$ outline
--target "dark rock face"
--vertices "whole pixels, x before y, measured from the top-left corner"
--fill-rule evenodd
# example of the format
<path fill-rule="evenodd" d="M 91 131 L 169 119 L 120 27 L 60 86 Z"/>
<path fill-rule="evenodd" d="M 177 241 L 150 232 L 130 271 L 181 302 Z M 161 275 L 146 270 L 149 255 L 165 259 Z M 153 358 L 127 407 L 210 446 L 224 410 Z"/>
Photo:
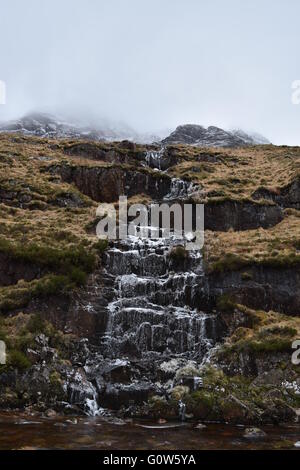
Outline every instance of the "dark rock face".
<path fill-rule="evenodd" d="M 70 193 L 66 192 L 58 196 L 54 199 L 53 204 L 58 206 L 61 207 L 70 207 L 74 208 L 83 206 L 84 202 L 80 196 L 74 193 Z"/>
<path fill-rule="evenodd" d="M 33 264 L 27 264 L 21 261 L 16 260 L 12 260 L 10 257 L 3 253 L 0 253 L 0 267 L 1 265 L 0 274 L 0 286 L 7 286 L 15 284 L 22 279 L 28 282 L 40 277 L 46 272 L 40 267 Z"/>
<path fill-rule="evenodd" d="M 134 143 L 127 141 L 123 141 L 118 144 L 120 151 L 108 149 L 101 147 L 94 142 L 82 142 L 73 144 L 68 146 L 64 146 L 63 150 L 65 154 L 73 156 L 77 156 L 94 160 L 103 161 L 109 163 L 130 164 L 135 165 L 139 165 L 142 161 L 145 153 L 136 151 L 136 147 Z M 125 148 L 126 152 L 123 151 Z"/>
<path fill-rule="evenodd" d="M 199 289 L 204 303 L 206 298 L 208 302 L 208 307 L 212 308 L 216 300 L 219 296 L 227 293 L 231 295 L 240 303 L 246 305 L 251 308 L 258 309 L 279 311 L 287 314 L 296 315 L 300 313 L 300 272 L 294 269 L 284 268 L 274 268 L 266 266 L 254 266 L 244 269 L 212 274 L 208 276 L 207 284 L 204 289 Z M 243 274 L 246 270 L 249 275 L 250 279 L 247 280 L 243 279 Z M 214 299 L 210 305 L 210 300 Z"/>
<path fill-rule="evenodd" d="M 3 203 L 9 206 L 11 206 L 23 208 L 29 208 L 33 205 L 32 202 L 33 197 L 32 196 L 30 189 L 28 188 L 21 190 L 14 190 L 14 188 L 11 189 L 3 188 L 4 187 L 0 188 L 0 203 Z"/>
<path fill-rule="evenodd" d="M 250 145 L 254 145 L 262 142 L 258 139 L 243 132 L 229 132 L 215 126 L 211 126 L 207 128 L 199 125 L 189 124 L 177 126 L 177 129 L 161 142 L 165 145 L 170 144 L 184 144 L 202 147 L 236 147 Z"/>
<path fill-rule="evenodd" d="M 74 183 L 81 192 L 96 201 L 101 202 L 114 202 L 118 200 L 119 196 L 125 194 L 129 197 L 143 193 L 160 199 L 170 191 L 171 179 L 165 175 L 156 175 L 149 172 L 138 171 L 133 168 L 124 168 L 116 166 L 110 167 L 100 167 L 72 166 L 64 165 L 49 169 L 52 172 L 61 175 L 63 181 L 70 183 Z"/>
<path fill-rule="evenodd" d="M 211 201 L 205 204 L 205 229 L 220 231 L 226 231 L 231 228 L 235 230 L 247 230 L 260 227 L 267 228 L 274 226 L 283 219 L 283 211 L 278 205 L 256 204 L 250 201 L 241 201 L 226 200 L 222 201 Z"/>
<path fill-rule="evenodd" d="M 166 340 L 174 328 L 183 330 L 175 334 L 168 345 L 174 352 L 181 348 L 186 348 L 188 335 L 188 323 L 185 332 L 183 321 L 174 319 L 174 312 L 167 313 L 168 305 L 174 301 L 174 292 L 176 292 L 176 303 L 181 307 L 188 306 L 192 309 L 199 309 L 208 313 L 216 309 L 217 299 L 226 293 L 240 303 L 255 309 L 272 310 L 295 316 L 300 310 L 300 274 L 291 269 L 260 267 L 251 266 L 245 269 L 189 277 L 179 272 L 163 282 L 158 280 L 149 281 L 148 285 L 138 281 L 137 275 L 127 276 L 127 287 L 124 279 L 122 288 L 124 293 L 123 303 L 125 311 L 115 316 L 115 323 L 119 331 L 119 343 L 115 345 L 115 350 L 131 356 L 140 357 L 139 348 L 151 349 L 151 345 L 160 350 L 164 349 Z M 100 271 L 89 279 L 88 286 L 69 299 L 52 299 L 47 305 L 31 303 L 28 311 L 47 312 L 45 317 L 60 329 L 89 339 L 93 344 L 97 344 L 106 335 L 109 322 L 109 312 L 107 307 L 114 299 L 115 272 L 109 275 Z M 203 324 L 208 338 L 222 339 L 227 328 L 220 317 L 218 320 L 213 316 L 203 317 Z M 142 300 L 143 295 L 148 295 L 148 303 L 161 304 L 161 309 L 165 311 L 163 330 L 157 329 L 154 334 L 149 322 L 161 321 L 159 310 L 148 315 L 142 310 L 146 308 Z M 136 259 L 125 254 L 128 258 L 125 265 L 115 251 L 114 267 L 122 262 L 122 269 L 129 273 L 136 263 Z M 135 296 L 136 311 L 130 310 L 130 296 L 133 292 Z M 152 266 L 160 276 L 165 276 L 155 259 Z M 200 324 L 196 318 L 189 320 L 196 330 Z M 125 337 L 126 329 L 134 335 L 129 342 Z M 243 274 L 246 270 L 250 279 L 245 280 Z M 113 268 L 112 261 L 107 260 L 109 269 Z M 136 327 L 143 323 L 137 334 Z"/>
<path fill-rule="evenodd" d="M 298 176 L 290 183 L 281 189 L 277 192 L 271 191 L 267 188 L 261 188 L 255 191 L 252 195 L 253 199 L 262 199 L 260 198 L 271 200 L 285 208 L 289 208 L 300 209 L 300 179 Z"/>

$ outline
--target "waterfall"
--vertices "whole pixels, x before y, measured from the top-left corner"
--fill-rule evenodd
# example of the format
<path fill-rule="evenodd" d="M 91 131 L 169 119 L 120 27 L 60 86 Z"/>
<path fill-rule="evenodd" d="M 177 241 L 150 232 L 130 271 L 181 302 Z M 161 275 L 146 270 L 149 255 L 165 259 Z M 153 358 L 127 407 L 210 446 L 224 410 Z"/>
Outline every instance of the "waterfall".
<path fill-rule="evenodd" d="M 197 184 L 190 181 L 185 181 L 178 178 L 172 178 L 171 182 L 171 186 L 169 194 L 165 197 L 166 200 L 170 200 L 183 199 L 188 197 L 200 190 L 200 186 Z"/>
<path fill-rule="evenodd" d="M 146 152 L 145 159 L 147 166 L 160 170 L 162 170 L 162 164 L 164 156 L 164 149 L 163 147 L 158 151 L 150 151 Z"/>
<path fill-rule="evenodd" d="M 181 400 L 179 400 L 179 405 L 178 403 L 179 411 L 179 417 L 181 421 L 184 421 L 185 419 L 186 406 L 184 402 Z"/>
<path fill-rule="evenodd" d="M 98 312 L 106 318 L 106 328 L 101 337 L 99 346 L 103 364 L 98 367 L 98 373 L 101 378 L 101 385 L 96 395 L 86 400 L 86 407 L 89 414 L 95 415 L 99 413 L 98 404 L 119 409 L 122 405 L 131 406 L 137 403 L 145 403 L 151 394 L 165 394 L 176 373 L 165 369 L 160 365 L 174 361 L 182 367 L 193 362 L 195 367 L 200 366 L 218 340 L 218 316 L 214 313 L 206 313 L 201 310 L 201 293 L 205 285 L 205 276 L 201 251 L 188 251 L 181 260 L 174 261 L 170 254 L 176 245 L 185 246 L 186 241 L 174 234 L 169 237 L 154 239 L 140 238 L 136 235 L 129 235 L 126 239 L 111 242 L 103 257 L 103 270 L 102 279 L 105 279 L 106 307 L 100 298 L 103 291 L 96 295 L 92 306 L 89 302 L 89 310 L 93 313 Z M 166 198 L 168 202 L 186 197 L 199 188 L 193 183 L 174 178 L 171 183 L 170 192 Z M 163 150 L 156 152 L 147 152 L 146 157 L 147 164 L 160 170 L 163 166 Z M 197 390 L 202 384 L 200 377 L 195 376 L 192 389 Z M 183 421 L 185 415 L 185 404 L 180 402 L 179 414 Z"/>
<path fill-rule="evenodd" d="M 97 401 L 97 395 L 96 391 L 93 395 L 93 398 L 86 398 L 85 403 L 85 410 L 88 415 L 93 416 L 97 416 L 101 414 L 101 408 L 99 408 Z"/>
<path fill-rule="evenodd" d="M 134 237 L 130 237 L 121 244 L 117 242 L 105 254 L 105 264 L 107 272 L 115 274 L 114 290 L 115 294 L 113 301 L 108 304 L 109 320 L 105 336 L 104 347 L 105 355 L 115 358 L 127 353 L 125 348 L 135 350 L 142 356 L 150 351 L 166 354 L 183 354 L 201 357 L 214 344 L 214 337 L 209 337 L 209 332 L 213 332 L 216 316 L 212 314 L 206 314 L 195 308 L 197 304 L 197 291 L 204 277 L 202 261 L 198 253 L 190 252 L 187 269 L 178 272 L 173 270 L 169 255 L 171 244 L 171 239 L 141 240 Z"/>

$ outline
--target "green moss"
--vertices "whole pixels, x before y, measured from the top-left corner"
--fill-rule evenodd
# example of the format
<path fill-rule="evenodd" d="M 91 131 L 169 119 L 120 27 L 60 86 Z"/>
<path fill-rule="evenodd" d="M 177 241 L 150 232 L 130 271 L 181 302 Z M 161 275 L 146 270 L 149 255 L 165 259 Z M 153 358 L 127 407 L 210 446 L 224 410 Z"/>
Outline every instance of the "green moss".
<path fill-rule="evenodd" d="M 218 297 L 216 304 L 217 309 L 222 312 L 229 313 L 233 312 L 236 306 L 236 303 L 232 295 L 227 293 L 224 293 Z"/>
<path fill-rule="evenodd" d="M 82 286 L 86 284 L 87 280 L 87 273 L 76 267 L 73 267 L 69 274 L 69 278 L 71 282 L 75 284 L 77 286 Z"/>
<path fill-rule="evenodd" d="M 27 329 L 30 333 L 35 334 L 41 333 L 45 332 L 46 327 L 46 323 L 45 320 L 43 320 L 40 314 L 35 314 L 33 315 L 32 315 L 27 324 Z"/>
<path fill-rule="evenodd" d="M 108 245 L 108 240 L 106 239 L 100 239 L 95 243 L 93 244 L 93 248 L 94 248 L 101 254 L 107 249 Z"/>
<path fill-rule="evenodd" d="M 0 252 L 4 253 L 12 259 L 21 261 L 25 263 L 36 264 L 49 269 L 58 271 L 67 272 L 74 266 L 78 267 L 86 272 L 91 272 L 95 266 L 95 256 L 91 253 L 87 252 L 82 245 L 72 247 L 61 250 L 46 246 L 38 245 L 34 243 L 22 244 L 13 243 L 1 238 L 0 241 Z"/>
<path fill-rule="evenodd" d="M 8 287 L 0 288 L 0 312 L 4 313 L 18 309 L 25 308 L 32 299 L 47 297 L 54 295 L 66 294 L 78 286 L 82 282 L 86 280 L 86 275 L 84 272 L 73 270 L 70 274 L 70 276 L 56 275 L 48 275 L 38 280 L 30 282 L 23 282 L 20 284 Z"/>
<path fill-rule="evenodd" d="M 55 370 L 50 374 L 49 379 L 51 392 L 58 395 L 58 396 L 63 395 L 63 382 L 60 375 L 58 371 Z"/>
<path fill-rule="evenodd" d="M 155 417 L 156 418 L 173 418 L 178 417 L 178 403 L 174 402 L 173 400 L 169 400 L 167 401 L 165 397 L 155 395 L 149 398 L 150 412 L 151 416 Z"/>
<path fill-rule="evenodd" d="M 243 339 L 234 344 L 229 347 L 229 351 L 260 353 L 261 352 L 267 353 L 272 352 L 274 353 L 279 352 L 287 352 L 291 351 L 291 340 L 286 338 L 282 338 L 278 336 L 273 336 L 260 340 L 252 337 L 250 338 Z"/>
<path fill-rule="evenodd" d="M 272 326 L 263 327 L 258 333 L 258 337 L 261 338 L 265 338 L 271 335 L 277 335 L 281 337 L 287 337 L 291 338 L 291 339 L 297 335 L 297 329 L 294 328 L 286 325 L 280 326 L 282 325 L 270 325 Z"/>
<path fill-rule="evenodd" d="M 240 269 L 250 264 L 248 259 L 242 258 L 241 256 L 231 253 L 226 253 L 223 257 L 209 266 L 209 271 L 212 272 L 217 272 L 222 273 L 225 271 L 235 271 Z"/>
<path fill-rule="evenodd" d="M 31 297 L 49 297 L 47 296 L 63 293 L 75 287 L 75 284 L 72 283 L 69 277 L 60 275 L 49 275 L 37 281 L 34 287 L 31 291 Z"/>
<path fill-rule="evenodd" d="M 219 409 L 216 395 L 213 391 L 201 390 L 192 393 L 185 397 L 186 408 L 188 413 L 192 413 L 195 417 L 206 420 L 215 420 L 219 419 Z"/>
<path fill-rule="evenodd" d="M 30 367 L 31 363 L 29 359 L 25 356 L 25 354 L 18 350 L 14 349 L 8 352 L 8 363 L 7 365 L 12 368 L 22 371 L 24 371 Z"/>
<path fill-rule="evenodd" d="M 179 245 L 173 248 L 172 249 L 169 254 L 169 257 L 174 260 L 179 261 L 186 259 L 188 256 L 188 252 L 185 248 L 185 247 Z"/>
<path fill-rule="evenodd" d="M 253 278 L 253 277 L 252 273 L 248 272 L 243 272 L 241 275 L 242 280 L 246 281 L 254 279 Z"/>
<path fill-rule="evenodd" d="M 22 245 L 14 244 L 3 239 L 0 239 L 0 252 L 4 253 L 12 259 L 18 260 L 30 264 L 35 264 L 42 267 L 47 271 L 54 271 L 54 274 L 50 274 L 46 275 L 40 279 L 30 282 L 22 282 L 16 285 L 2 288 L 0 288 L 0 311 L 9 311 L 25 307 L 33 298 L 50 296 L 67 292 L 86 283 L 88 273 L 92 272 L 96 265 L 96 256 L 81 245 L 72 247 L 64 250 L 60 250 L 34 244 Z"/>
<path fill-rule="evenodd" d="M 251 258 L 245 258 L 241 256 L 237 255 L 233 253 L 226 253 L 222 258 L 215 262 L 211 263 L 208 267 L 208 271 L 212 273 L 214 272 L 218 273 L 222 273 L 228 271 L 237 271 L 246 267 L 258 266 L 266 267 L 283 269 L 292 268 L 299 270 L 300 268 L 300 255 L 294 254 L 296 253 L 282 254 L 279 253 L 275 255 L 277 256 L 265 257 L 261 259 Z"/>

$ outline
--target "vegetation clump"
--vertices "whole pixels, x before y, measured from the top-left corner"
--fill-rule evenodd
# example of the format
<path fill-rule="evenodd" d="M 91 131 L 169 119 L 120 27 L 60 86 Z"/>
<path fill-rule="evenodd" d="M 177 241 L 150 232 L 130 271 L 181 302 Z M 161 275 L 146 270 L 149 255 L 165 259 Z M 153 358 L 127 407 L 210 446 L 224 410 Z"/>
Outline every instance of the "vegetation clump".
<path fill-rule="evenodd" d="M 182 261 L 188 258 L 188 252 L 185 248 L 184 246 L 179 245 L 177 246 L 172 248 L 169 254 L 170 258 L 176 261 Z"/>
<path fill-rule="evenodd" d="M 292 342 L 300 336 L 300 321 L 299 317 L 294 317 L 271 311 L 267 312 L 260 310 L 253 310 L 241 305 L 237 304 L 236 309 L 246 316 L 246 320 L 247 328 L 243 327 L 239 327 L 230 337 L 226 339 L 225 343 L 221 351 L 221 355 L 227 355 L 233 352 L 262 353 L 274 353 L 291 352 Z"/>

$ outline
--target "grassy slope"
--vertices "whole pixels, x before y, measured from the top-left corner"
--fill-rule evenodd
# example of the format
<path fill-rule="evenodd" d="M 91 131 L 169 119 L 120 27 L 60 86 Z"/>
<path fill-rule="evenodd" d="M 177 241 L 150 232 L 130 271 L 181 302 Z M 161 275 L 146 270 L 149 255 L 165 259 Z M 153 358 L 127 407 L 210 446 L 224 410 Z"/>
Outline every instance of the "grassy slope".
<path fill-rule="evenodd" d="M 80 245 L 90 250 L 96 241 L 95 232 L 87 229 L 93 225 L 97 203 L 79 193 L 75 186 L 64 183 L 56 176 L 52 175 L 44 170 L 55 162 L 91 166 L 107 166 L 111 164 L 77 156 L 68 156 L 63 150 L 71 147 L 79 141 L 58 141 L 14 135 L 0 135 L 0 189 L 13 193 L 12 199 L 0 205 L 0 238 L 23 244 L 33 243 L 61 250 L 65 250 Z M 201 200 L 227 198 L 249 199 L 255 190 L 263 186 L 276 192 L 294 179 L 299 174 L 300 162 L 300 149 L 296 147 L 275 147 L 270 145 L 236 149 L 202 149 L 178 145 L 168 147 L 179 163 L 169 169 L 170 176 L 187 177 L 201 183 L 202 189 L 199 196 Z M 276 226 L 267 230 L 261 228 L 240 232 L 206 232 L 205 249 L 206 262 L 210 269 L 232 269 L 236 266 L 267 261 L 281 260 L 283 264 L 299 262 L 300 232 L 300 224 L 299 211 L 286 208 L 284 220 Z M 80 207 L 58 207 L 55 201 L 66 194 L 79 197 L 82 202 Z M 93 145 L 102 150 L 108 151 L 116 149 L 120 155 L 128 156 L 130 151 L 113 144 L 98 143 Z M 196 161 L 208 155 L 218 160 L 213 163 Z M 136 155 L 146 148 L 137 146 L 135 151 Z M 15 194 L 19 200 L 25 200 L 21 208 Z M 144 199 L 136 195 L 133 202 Z"/>
<path fill-rule="evenodd" d="M 179 146 L 171 146 L 172 153 L 178 157 L 178 164 L 170 170 L 174 176 L 186 177 L 203 185 L 202 199 L 220 198 L 225 197 L 236 199 L 249 199 L 254 191 L 262 187 L 269 189 L 275 193 L 294 179 L 300 172 L 300 147 L 277 147 L 270 145 L 258 146 L 233 149 L 202 149 L 177 145 Z M 196 161 L 203 159 L 207 155 L 214 157 L 216 162 L 206 162 Z"/>

